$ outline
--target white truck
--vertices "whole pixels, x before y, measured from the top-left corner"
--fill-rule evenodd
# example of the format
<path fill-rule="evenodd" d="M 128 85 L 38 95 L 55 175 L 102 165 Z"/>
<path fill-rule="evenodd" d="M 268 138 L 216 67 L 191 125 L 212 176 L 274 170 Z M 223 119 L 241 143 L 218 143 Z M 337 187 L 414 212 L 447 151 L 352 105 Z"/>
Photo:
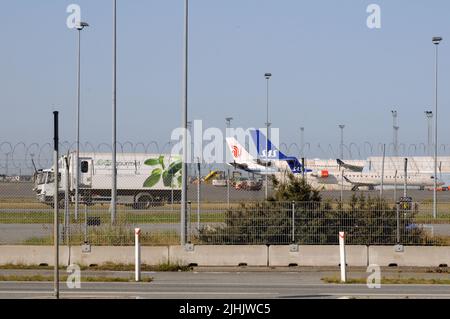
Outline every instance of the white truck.
<path fill-rule="evenodd" d="M 119 203 L 132 204 L 134 208 L 147 208 L 154 205 L 166 202 L 178 202 L 181 198 L 181 174 L 182 164 L 180 156 L 150 154 L 118 153 L 116 161 L 117 173 L 117 197 Z M 96 202 L 107 201 L 111 200 L 112 178 L 112 155 L 108 153 L 80 153 L 78 166 L 76 163 L 76 152 L 61 157 L 59 161 L 59 184 L 60 202 L 64 202 L 65 194 L 67 189 L 71 201 L 74 202 L 77 179 L 77 169 L 79 173 L 79 202 L 90 205 Z M 35 175 L 35 192 L 38 200 L 49 205 L 53 205 L 54 183 L 54 168 L 37 171 Z"/>

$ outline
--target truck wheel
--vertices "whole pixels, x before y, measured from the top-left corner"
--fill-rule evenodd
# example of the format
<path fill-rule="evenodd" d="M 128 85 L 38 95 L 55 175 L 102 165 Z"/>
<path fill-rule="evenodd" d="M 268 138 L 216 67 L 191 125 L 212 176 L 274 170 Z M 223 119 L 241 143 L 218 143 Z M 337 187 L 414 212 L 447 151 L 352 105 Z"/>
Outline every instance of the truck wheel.
<path fill-rule="evenodd" d="M 135 201 L 134 205 L 134 209 L 142 209 L 140 210 L 147 209 L 153 207 L 154 203 L 153 197 L 152 196 L 148 194 L 149 195 L 143 195 L 138 197 Z"/>

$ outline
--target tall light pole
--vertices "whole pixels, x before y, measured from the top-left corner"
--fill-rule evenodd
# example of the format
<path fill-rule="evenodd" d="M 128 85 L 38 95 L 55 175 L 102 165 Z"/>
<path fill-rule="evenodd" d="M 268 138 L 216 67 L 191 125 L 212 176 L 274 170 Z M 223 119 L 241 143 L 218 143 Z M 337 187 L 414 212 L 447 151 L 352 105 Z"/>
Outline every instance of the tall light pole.
<path fill-rule="evenodd" d="M 183 75 L 182 111 L 183 144 L 182 167 L 182 182 L 181 205 L 181 241 L 181 245 L 186 245 L 187 225 L 187 221 L 186 217 L 187 211 L 187 145 L 187 135 L 186 137 L 188 122 L 188 56 L 189 48 L 188 44 L 189 36 L 189 0 L 185 0 L 184 38 Z"/>
<path fill-rule="evenodd" d="M 7 153 L 5 153 L 5 170 L 6 168 L 5 173 L 6 177 L 8 177 L 9 171 L 8 173 L 8 168 L 9 162 L 8 164 L 9 159 L 9 155 L 12 153 L 9 152 Z"/>
<path fill-rule="evenodd" d="M 75 220 L 78 220 L 79 200 L 79 190 L 80 168 L 79 162 L 80 146 L 80 120 L 81 88 L 81 32 L 84 28 L 89 26 L 89 24 L 85 22 L 79 22 L 76 26 L 78 33 L 77 44 L 78 42 L 77 67 L 77 99 L 76 122 L 76 163 L 74 166 L 76 169 L 75 197 Z"/>
<path fill-rule="evenodd" d="M 341 131 L 340 149 L 340 159 L 343 160 L 344 160 L 344 131 L 345 125 L 339 125 L 339 127 Z"/>
<path fill-rule="evenodd" d="M 397 121 L 398 116 L 398 112 L 396 110 L 392 110 L 391 113 L 392 113 L 393 121 L 393 138 L 394 156 L 397 157 L 398 155 L 398 133 L 399 127 Z"/>
<path fill-rule="evenodd" d="M 228 169 L 227 176 L 227 206 L 229 209 L 230 203 L 230 169 L 228 165 L 227 171 Z M 231 127 L 231 122 L 233 119 L 232 117 L 228 117 L 224 120 L 226 120 L 226 127 L 227 129 L 225 135 L 226 139 L 228 136 L 228 131 Z"/>
<path fill-rule="evenodd" d="M 269 142 L 268 142 L 270 137 L 269 130 L 271 124 L 269 121 L 269 81 L 273 74 L 269 73 L 265 73 L 266 85 L 266 97 L 267 117 L 266 126 L 267 130 L 266 135 L 266 162 L 265 167 L 266 165 L 265 188 L 265 198 L 267 201 L 268 197 L 268 160 L 269 146 Z"/>
<path fill-rule="evenodd" d="M 117 130 L 116 126 L 117 122 L 117 1 L 113 0 L 113 75 L 112 110 L 112 173 L 111 206 L 111 223 L 115 224 L 116 217 L 117 199 L 117 167 L 116 162 L 117 156 Z"/>
<path fill-rule="evenodd" d="M 432 156 L 433 151 L 432 150 L 433 139 L 432 134 L 433 136 L 432 130 L 432 126 L 433 126 L 432 122 L 433 116 L 433 112 L 431 111 L 425 111 L 425 114 L 427 119 L 428 129 L 427 148 L 427 152 L 428 156 Z"/>
<path fill-rule="evenodd" d="M 56 299 L 59 299 L 59 234 L 59 191 L 59 178 L 58 180 L 59 172 L 59 111 L 53 112 L 54 116 L 54 150 L 53 154 L 54 180 L 54 195 L 53 193 L 54 217 L 53 237 L 54 247 L 54 294 Z"/>
<path fill-rule="evenodd" d="M 300 157 L 301 159 L 304 158 L 304 133 L 305 129 L 306 128 L 302 127 L 300 129 Z"/>
<path fill-rule="evenodd" d="M 187 133 L 190 138 L 191 142 L 189 146 L 190 146 L 189 155 L 190 153 L 189 159 L 189 163 L 187 171 L 187 176 L 189 182 L 189 177 L 191 176 L 193 172 L 192 167 L 192 163 L 194 162 L 193 155 L 193 146 L 192 133 L 193 123 L 192 121 L 188 121 L 187 124 Z"/>
<path fill-rule="evenodd" d="M 437 167 L 438 145 L 438 56 L 438 47 L 441 41 L 443 40 L 442 37 L 432 37 L 432 41 L 435 46 L 435 128 L 434 151 L 434 176 L 433 199 L 433 217 L 437 219 Z"/>

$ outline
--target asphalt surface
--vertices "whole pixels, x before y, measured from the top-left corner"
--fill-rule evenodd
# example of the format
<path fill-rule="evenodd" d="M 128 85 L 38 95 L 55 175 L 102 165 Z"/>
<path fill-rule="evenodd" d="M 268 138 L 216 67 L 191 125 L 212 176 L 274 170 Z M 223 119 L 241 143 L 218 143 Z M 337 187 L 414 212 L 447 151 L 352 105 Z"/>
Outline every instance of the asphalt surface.
<path fill-rule="evenodd" d="M 81 289 L 72 290 L 67 288 L 65 284 L 61 284 L 61 298 L 109 298 L 154 299 L 291 299 L 305 299 L 372 298 L 450 298 L 450 286 L 446 285 L 384 285 L 379 289 L 370 289 L 365 285 L 322 284 L 319 278 L 327 274 L 321 272 L 306 275 L 298 272 L 219 272 L 197 273 L 146 273 L 142 275 L 154 277 L 154 281 L 150 283 L 82 283 Z M 13 282 L 0 282 L 0 299 L 21 298 L 52 298 L 53 283 Z"/>
<path fill-rule="evenodd" d="M 33 200 L 36 198 L 34 191 L 33 193 L 34 184 L 29 182 L 15 183 L 0 183 L 0 200 L 5 199 L 10 199 L 14 200 L 15 198 L 18 200 L 22 199 Z M 213 202 L 227 202 L 227 187 L 217 187 L 210 185 L 201 185 L 202 200 Z M 265 190 L 257 191 L 253 191 L 237 190 L 233 188 L 230 188 L 230 199 L 233 201 L 237 201 L 250 200 L 257 201 L 265 199 Z M 197 185 L 189 185 L 187 199 L 193 201 L 197 200 Z"/>
<path fill-rule="evenodd" d="M 33 189 L 33 183 L 24 182 L 20 183 L 0 183 L 0 200 L 5 199 L 12 199 L 16 198 L 20 201 L 21 199 L 34 200 L 35 196 Z M 227 202 L 227 187 L 217 187 L 210 185 L 201 185 L 201 195 L 202 201 L 213 202 Z M 265 190 L 255 191 L 236 190 L 232 188 L 230 190 L 230 201 L 234 202 L 243 201 L 252 201 L 264 200 L 265 196 Z M 420 202 L 426 200 L 432 200 L 433 192 L 429 190 L 408 189 L 408 196 L 413 197 L 414 201 Z M 376 199 L 379 195 L 379 189 L 372 191 L 343 191 L 344 200 L 349 200 L 353 194 L 359 196 L 361 193 Z M 341 191 L 321 191 L 322 199 L 340 200 Z M 190 185 L 188 191 L 188 200 L 197 201 L 197 185 Z M 450 191 L 445 192 L 438 192 L 438 200 L 444 202 L 450 202 Z M 393 189 L 385 189 L 384 196 L 388 200 L 393 201 L 394 193 Z M 403 188 L 398 186 L 397 195 L 403 196 Z M 268 192 L 271 193 L 271 188 Z"/>
<path fill-rule="evenodd" d="M 10 183 L 0 182 L 0 199 L 7 198 L 15 198 L 13 197 L 22 198 L 35 198 L 35 193 L 33 192 L 34 184 L 29 182 L 14 183 Z"/>

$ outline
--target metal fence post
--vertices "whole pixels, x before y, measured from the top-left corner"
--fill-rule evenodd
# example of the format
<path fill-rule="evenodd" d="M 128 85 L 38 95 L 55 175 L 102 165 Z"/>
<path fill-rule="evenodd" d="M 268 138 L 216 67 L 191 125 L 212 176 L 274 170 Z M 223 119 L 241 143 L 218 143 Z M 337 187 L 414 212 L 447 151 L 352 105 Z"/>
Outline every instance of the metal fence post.
<path fill-rule="evenodd" d="M 400 243 L 400 219 L 399 214 L 400 208 L 400 204 L 398 201 L 396 204 L 396 229 L 397 227 L 396 233 L 397 237 L 396 242 L 398 246 Z"/>
<path fill-rule="evenodd" d="M 394 181 L 395 179 L 394 185 L 395 183 L 394 190 L 394 202 L 397 202 L 397 180 L 398 172 L 399 171 L 395 170 Z"/>
<path fill-rule="evenodd" d="M 197 205 L 197 231 L 199 234 L 200 230 L 200 202 L 198 202 Z"/>
<path fill-rule="evenodd" d="M 65 169 L 65 198 L 64 203 L 65 203 L 64 224 L 64 240 L 68 245 L 69 241 L 69 237 L 70 217 L 70 209 L 69 190 L 70 186 L 69 169 L 69 162 L 68 157 L 64 157 Z"/>
<path fill-rule="evenodd" d="M 227 174 L 227 181 L 226 179 L 227 187 L 227 207 L 229 210 L 230 206 L 230 170 L 228 167 Z"/>
<path fill-rule="evenodd" d="M 198 171 L 198 176 L 197 201 L 197 230 L 199 233 L 200 229 L 200 210 L 201 192 L 201 168 L 200 157 L 198 160 L 198 167 L 197 165 Z"/>
<path fill-rule="evenodd" d="M 396 228 L 397 226 L 396 233 L 396 240 L 397 244 L 395 246 L 395 251 L 401 253 L 399 252 L 404 252 L 404 248 L 402 244 L 400 244 L 401 239 L 400 232 L 400 202 L 397 202 L 396 217 Z"/>
<path fill-rule="evenodd" d="M 54 295 L 56 299 L 59 299 L 59 215 L 59 161 L 59 122 L 59 111 L 53 112 L 54 116 L 54 155 L 53 159 L 54 165 L 54 226 L 54 235 L 53 233 L 54 241 Z"/>
<path fill-rule="evenodd" d="M 408 158 L 405 158 L 404 161 L 404 195 L 402 196 L 407 197 L 407 193 L 408 173 Z"/>
<path fill-rule="evenodd" d="M 174 190 L 173 179 L 174 175 L 171 173 L 170 177 L 171 177 L 171 208 L 172 213 L 174 210 Z M 172 164 L 172 154 L 171 152 L 169 159 L 169 163 Z"/>
<path fill-rule="evenodd" d="M 386 150 L 386 146 L 387 145 L 383 144 L 383 153 L 382 164 L 382 168 L 380 192 L 380 200 L 384 199 L 383 198 L 384 188 L 384 182 L 385 166 Z"/>
<path fill-rule="evenodd" d="M 295 243 L 295 203 L 296 202 L 292 201 L 292 243 Z"/>
<path fill-rule="evenodd" d="M 87 244 L 88 242 L 88 216 L 87 207 L 87 203 L 85 203 L 84 207 L 85 223 L 84 232 L 85 234 L 84 239 L 84 243 Z"/>
<path fill-rule="evenodd" d="M 191 216 L 192 202 L 190 201 L 188 201 L 187 222 L 187 228 L 188 243 L 191 243 L 191 234 L 192 230 L 191 223 Z"/>

